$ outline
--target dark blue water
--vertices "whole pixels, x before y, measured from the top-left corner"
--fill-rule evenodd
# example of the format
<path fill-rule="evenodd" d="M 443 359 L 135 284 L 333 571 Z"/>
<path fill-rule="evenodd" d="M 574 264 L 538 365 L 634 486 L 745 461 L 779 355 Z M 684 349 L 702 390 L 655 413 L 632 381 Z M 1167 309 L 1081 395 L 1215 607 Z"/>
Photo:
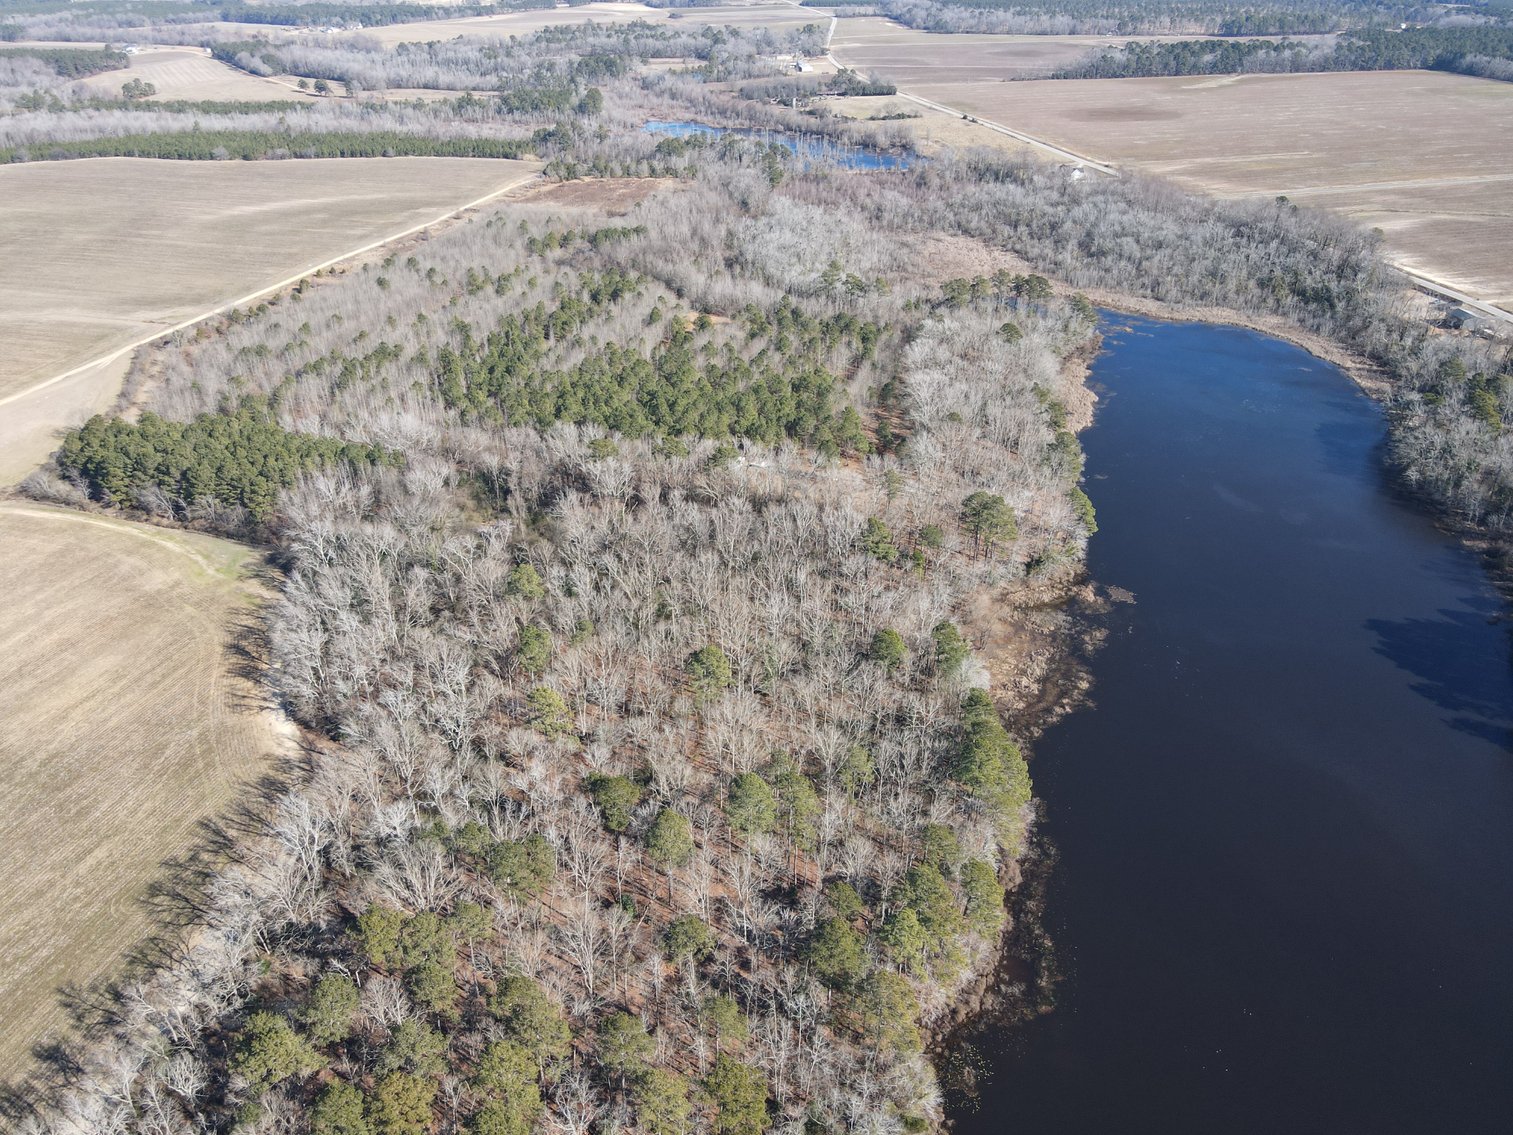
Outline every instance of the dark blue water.
<path fill-rule="evenodd" d="M 723 128 L 695 122 L 648 121 L 642 128 L 647 132 L 676 137 L 704 136 L 717 137 L 728 135 L 755 140 L 765 144 L 778 144 L 801 159 L 805 166 L 825 162 L 852 170 L 888 170 L 909 168 L 909 157 L 877 150 L 873 148 L 839 142 L 821 135 L 796 134 L 784 131 L 766 131 L 743 128 Z"/>
<path fill-rule="evenodd" d="M 1084 442 L 1100 530 L 1089 548 L 1093 579 L 1132 590 L 1137 600 L 1104 617 L 1110 638 L 1093 660 L 1094 703 L 1053 728 L 1038 744 L 1032 769 L 1060 857 L 1049 888 L 1049 926 L 1066 976 L 1054 1014 L 986 1039 L 993 1075 L 977 1110 L 959 1115 L 960 1135 L 1010 1132 L 1315 1133 L 1472 1133 L 1513 1131 L 1513 693 L 1509 635 L 1478 560 L 1392 493 L 1382 470 L 1383 416 L 1340 372 L 1289 345 L 1238 329 L 1119 319 L 1093 372 L 1104 399 Z"/>

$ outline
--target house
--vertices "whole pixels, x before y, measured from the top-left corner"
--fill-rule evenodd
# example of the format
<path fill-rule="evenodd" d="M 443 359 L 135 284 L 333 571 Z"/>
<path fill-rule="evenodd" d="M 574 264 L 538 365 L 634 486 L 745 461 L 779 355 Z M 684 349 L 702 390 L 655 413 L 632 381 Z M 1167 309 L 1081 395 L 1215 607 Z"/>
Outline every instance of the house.
<path fill-rule="evenodd" d="M 1464 306 L 1456 306 L 1447 308 L 1441 321 L 1446 327 L 1472 333 L 1492 333 L 1495 329 L 1495 321 L 1484 313 Z"/>

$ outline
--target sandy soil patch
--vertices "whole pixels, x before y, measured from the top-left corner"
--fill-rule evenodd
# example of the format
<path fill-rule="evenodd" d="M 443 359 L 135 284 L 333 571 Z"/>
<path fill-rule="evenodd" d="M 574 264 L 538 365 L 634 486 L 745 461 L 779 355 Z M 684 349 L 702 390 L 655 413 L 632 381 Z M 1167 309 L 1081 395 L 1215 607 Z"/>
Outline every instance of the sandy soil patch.
<path fill-rule="evenodd" d="M 523 204 L 593 209 L 609 216 L 622 216 L 659 189 L 681 184 L 674 179 L 632 178 L 606 178 L 545 183 L 521 195 L 519 201 Z"/>
<path fill-rule="evenodd" d="M 86 985 L 115 973 L 128 951 L 153 929 L 143 898 L 163 874 L 160 864 L 193 848 L 201 821 L 220 814 L 253 780 L 269 772 L 288 740 L 251 681 L 237 676 L 229 649 L 232 626 L 248 610 L 256 588 L 245 576 L 252 552 L 234 543 L 26 503 L 6 502 L 0 513 L 0 733 L 0 951 L 7 960 L 0 972 L 0 1076 L 24 1072 L 31 1047 L 66 1023 L 57 993 L 62 985 Z"/>

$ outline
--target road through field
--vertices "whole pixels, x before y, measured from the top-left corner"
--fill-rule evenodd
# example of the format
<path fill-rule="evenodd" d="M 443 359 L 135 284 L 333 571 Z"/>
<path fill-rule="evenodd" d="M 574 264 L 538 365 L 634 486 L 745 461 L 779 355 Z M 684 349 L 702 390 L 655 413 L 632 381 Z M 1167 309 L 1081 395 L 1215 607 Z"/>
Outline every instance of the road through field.
<path fill-rule="evenodd" d="M 123 260 L 120 282 L 91 297 L 86 292 L 98 282 L 54 272 L 58 280 L 40 288 L 34 280 L 58 260 L 42 247 L 7 258 L 15 274 L 0 266 L 0 296 L 16 299 L 0 317 L 0 328 L 32 339 L 19 365 L 35 368 L 50 357 L 63 361 L 91 343 L 109 348 L 0 396 L 0 485 L 13 484 L 44 459 L 55 443 L 56 432 L 102 408 L 136 348 L 288 287 L 303 278 L 469 212 L 539 179 L 537 164 L 469 159 L 333 159 L 314 170 L 315 162 L 202 164 L 215 175 L 275 176 L 259 191 L 216 198 L 219 183 L 208 184 L 192 215 L 151 217 L 164 230 L 161 248 L 123 216 L 118 229 L 109 216 L 94 223 L 71 266 L 98 276 L 111 270 L 100 258 L 112 254 Z M 128 181 L 145 171 L 149 189 L 165 171 L 187 185 L 196 168 L 132 159 L 97 159 L 35 167 L 65 187 L 80 179 L 82 193 L 107 169 Z M 55 187 L 52 181 L 35 188 L 30 210 L 13 216 L 17 246 L 24 239 L 56 246 L 57 227 L 67 219 L 48 192 Z M 210 242 L 222 227 L 232 244 L 241 225 L 269 239 L 245 265 L 233 256 L 216 261 Z M 94 306 L 64 320 L 54 304 L 36 311 L 53 290 Z M 177 282 L 191 266 L 200 268 L 204 291 L 197 297 Z M 174 272 L 174 289 L 144 296 L 141 280 L 153 280 Z M 304 176 L 304 182 L 280 198 L 288 173 Z M 204 244 L 183 238 L 186 231 L 204 232 Z M 230 287 L 256 285 L 243 295 Z M 476 194 L 457 204 L 456 193 Z M 298 200 L 298 193 L 309 195 L 308 208 Z M 0 369 L 0 393 L 8 376 Z"/>

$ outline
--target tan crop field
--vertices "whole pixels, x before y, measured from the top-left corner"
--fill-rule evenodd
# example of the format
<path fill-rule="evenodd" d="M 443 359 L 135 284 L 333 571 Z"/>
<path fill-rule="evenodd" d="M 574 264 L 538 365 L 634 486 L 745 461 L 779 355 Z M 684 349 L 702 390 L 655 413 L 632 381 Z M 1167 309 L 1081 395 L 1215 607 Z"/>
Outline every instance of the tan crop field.
<path fill-rule="evenodd" d="M 127 952 L 154 928 L 142 898 L 162 875 L 161 863 L 192 848 L 200 821 L 214 817 L 272 767 L 289 741 L 249 680 L 237 676 L 230 653 L 230 631 L 256 595 L 249 548 L 226 541 L 28 503 L 0 503 L 0 796 L 0 1021 L 0 1078 L 23 1073 L 33 1046 L 66 1024 L 59 988 L 88 985 L 117 971 Z"/>
<path fill-rule="evenodd" d="M 99 96 L 119 97 L 122 84 L 133 79 L 153 84 L 157 91 L 151 101 L 163 101 L 175 99 L 225 101 L 243 100 L 256 101 L 309 99 L 292 88 L 292 83 L 254 76 L 217 61 L 201 49 L 177 47 L 156 47 L 131 56 L 128 69 L 105 72 L 82 80 L 80 84 Z"/>
<path fill-rule="evenodd" d="M 538 167 L 533 163 L 483 159 L 379 158 L 269 162 L 183 162 L 115 158 L 0 166 L 0 248 L 0 338 L 7 346 L 0 358 L 0 484 L 10 484 L 39 462 L 54 445 L 53 433 L 99 408 L 99 383 L 77 402 L 78 382 L 47 383 L 67 371 L 227 303 L 311 271 L 317 266 L 434 221 L 465 205 L 528 180 Z"/>
<path fill-rule="evenodd" d="M 1205 78 L 911 84 L 909 91 L 1107 162 L 1163 175 L 1220 196 L 1289 196 L 1299 203 L 1331 209 L 1384 229 L 1388 250 L 1406 266 L 1502 305 L 1513 297 L 1513 85 L 1445 73 L 1404 71 Z"/>
<path fill-rule="evenodd" d="M 941 34 L 919 31 L 880 17 L 840 18 L 831 43 L 831 52 L 839 63 L 865 73 L 876 72 L 911 90 L 918 84 L 1026 78 L 1041 75 L 1076 62 L 1091 51 L 1129 41 L 1162 42 L 1193 37 L 1151 36 Z"/>

